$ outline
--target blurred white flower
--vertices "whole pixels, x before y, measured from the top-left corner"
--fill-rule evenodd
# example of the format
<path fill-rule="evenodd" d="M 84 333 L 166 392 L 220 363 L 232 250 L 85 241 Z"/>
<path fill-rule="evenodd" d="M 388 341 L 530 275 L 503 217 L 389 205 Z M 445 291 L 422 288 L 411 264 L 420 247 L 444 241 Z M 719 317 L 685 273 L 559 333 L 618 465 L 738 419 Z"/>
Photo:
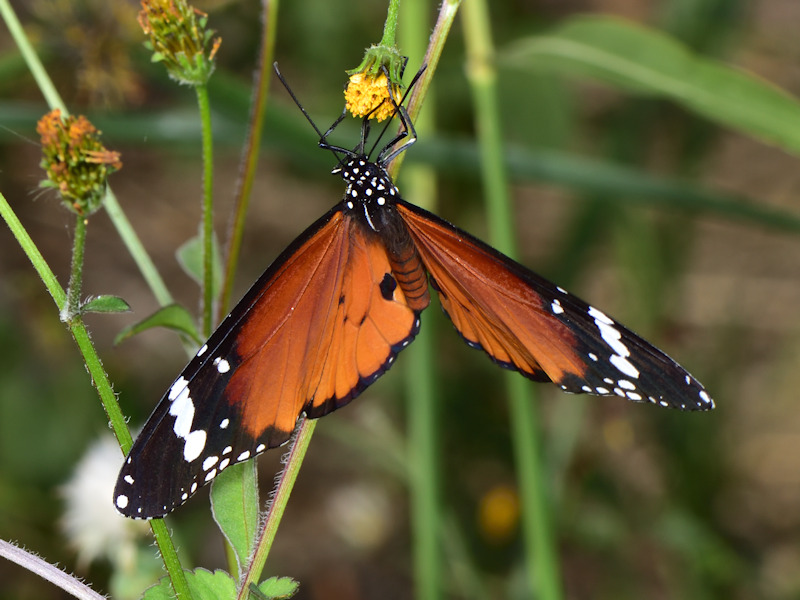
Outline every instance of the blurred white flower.
<path fill-rule="evenodd" d="M 150 532 L 147 521 L 138 521 L 126 518 L 117 513 L 112 502 L 113 490 L 123 458 L 117 443 L 110 434 L 106 434 L 91 445 L 78 463 L 70 480 L 61 488 L 60 492 L 65 502 L 65 510 L 61 523 L 62 531 L 72 547 L 78 552 L 78 568 L 84 568 L 98 558 L 107 560 L 117 569 L 127 573 L 134 568 L 138 544 L 136 540 Z"/>
<path fill-rule="evenodd" d="M 387 493 L 380 487 L 363 483 L 359 483 L 339 488 L 332 492 L 327 503 L 327 515 L 333 529 L 347 542 L 356 549 L 367 551 L 375 549 L 387 539 L 391 531 L 392 519 L 391 502 Z"/>

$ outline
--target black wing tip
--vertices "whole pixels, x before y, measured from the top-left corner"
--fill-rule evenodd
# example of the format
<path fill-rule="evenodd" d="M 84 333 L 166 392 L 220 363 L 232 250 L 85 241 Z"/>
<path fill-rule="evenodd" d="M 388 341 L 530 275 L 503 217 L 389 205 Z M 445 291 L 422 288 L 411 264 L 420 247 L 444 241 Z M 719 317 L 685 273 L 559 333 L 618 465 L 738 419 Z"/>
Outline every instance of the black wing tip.
<path fill-rule="evenodd" d="M 187 478 L 183 486 L 178 489 L 168 488 L 169 475 L 151 476 L 134 475 L 127 459 L 120 473 L 114 490 L 113 503 L 117 512 L 123 516 L 138 520 L 147 520 L 164 517 L 185 503 L 203 487 L 209 484 L 224 470 L 230 466 L 247 461 L 270 449 L 284 445 L 291 437 L 292 431 L 284 431 L 276 427 L 268 427 L 255 439 L 250 439 L 234 451 L 233 445 L 225 447 L 219 454 L 205 454 L 195 459 L 203 467 L 190 471 L 195 476 L 191 479 Z"/>

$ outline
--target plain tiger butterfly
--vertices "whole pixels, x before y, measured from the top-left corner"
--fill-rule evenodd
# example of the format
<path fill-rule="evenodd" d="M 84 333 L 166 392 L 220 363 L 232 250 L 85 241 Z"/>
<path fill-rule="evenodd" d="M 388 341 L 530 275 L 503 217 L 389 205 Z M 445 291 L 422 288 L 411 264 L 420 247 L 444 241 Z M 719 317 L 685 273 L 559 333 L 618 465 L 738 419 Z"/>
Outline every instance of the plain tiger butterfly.
<path fill-rule="evenodd" d="M 254 284 L 171 385 L 148 420 L 123 465 L 114 491 L 114 505 L 125 516 L 150 519 L 169 513 L 228 466 L 286 443 L 302 415 L 315 419 L 346 405 L 390 368 L 399 352 L 411 343 L 419 329 L 421 312 L 430 304 L 431 287 L 454 326 L 469 346 L 483 350 L 494 362 L 538 382 L 552 381 L 566 392 L 613 396 L 684 410 L 710 410 L 715 405 L 702 385 L 667 355 L 599 310 L 444 220 L 403 200 L 386 169 L 388 163 L 417 139 L 402 102 L 394 108 L 402 124 L 401 132 L 371 159 L 365 147 L 370 127 L 369 117 L 363 119 L 360 143 L 352 151 L 326 142 L 344 114 L 323 134 L 287 87 L 291 95 L 320 137 L 319 146 L 333 152 L 339 163 L 333 171 L 346 181 L 345 197 L 290 244 Z"/>

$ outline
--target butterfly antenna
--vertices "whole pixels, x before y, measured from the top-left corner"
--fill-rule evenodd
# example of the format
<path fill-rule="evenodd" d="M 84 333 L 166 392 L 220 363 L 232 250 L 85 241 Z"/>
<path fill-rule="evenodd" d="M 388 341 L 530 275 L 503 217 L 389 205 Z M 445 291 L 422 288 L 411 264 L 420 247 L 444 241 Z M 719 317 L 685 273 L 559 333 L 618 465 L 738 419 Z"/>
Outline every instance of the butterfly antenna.
<path fill-rule="evenodd" d="M 343 153 L 347 156 L 351 155 L 352 151 L 327 144 L 326 139 L 344 118 L 346 114 L 346 109 L 325 133 L 320 130 L 304 107 L 300 102 L 288 83 L 279 70 L 277 61 L 273 63 L 274 71 L 282 84 L 287 91 L 294 102 L 311 125 L 319 137 L 319 145 L 321 148 L 331 150 L 339 164 L 343 164 L 343 160 L 338 153 Z"/>

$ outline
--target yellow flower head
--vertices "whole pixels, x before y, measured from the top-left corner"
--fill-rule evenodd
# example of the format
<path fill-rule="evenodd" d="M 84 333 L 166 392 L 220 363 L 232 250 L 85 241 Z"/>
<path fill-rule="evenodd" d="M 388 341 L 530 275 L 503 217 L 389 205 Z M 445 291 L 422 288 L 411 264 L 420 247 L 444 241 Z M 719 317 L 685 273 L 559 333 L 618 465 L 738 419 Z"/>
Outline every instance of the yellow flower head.
<path fill-rule="evenodd" d="M 122 165 L 119 153 L 107 150 L 99 140 L 100 132 L 83 116 L 62 118 L 60 110 L 55 109 L 41 118 L 37 124 L 37 131 L 41 138 L 43 157 L 41 165 L 46 172 L 48 179 L 42 182 L 40 186 L 54 188 L 58 190 L 67 208 L 80 215 L 89 215 L 100 207 L 106 191 L 106 178 L 112 173 L 120 169 Z"/>
<path fill-rule="evenodd" d="M 389 87 L 387 76 L 381 71 L 375 77 L 366 72 L 359 72 L 350 76 L 348 85 L 344 93 L 346 102 L 346 109 L 355 117 L 364 117 L 368 115 L 379 122 L 394 115 L 396 105 L 400 100 L 400 87 L 396 84 L 391 85 L 392 102 L 389 95 Z"/>

